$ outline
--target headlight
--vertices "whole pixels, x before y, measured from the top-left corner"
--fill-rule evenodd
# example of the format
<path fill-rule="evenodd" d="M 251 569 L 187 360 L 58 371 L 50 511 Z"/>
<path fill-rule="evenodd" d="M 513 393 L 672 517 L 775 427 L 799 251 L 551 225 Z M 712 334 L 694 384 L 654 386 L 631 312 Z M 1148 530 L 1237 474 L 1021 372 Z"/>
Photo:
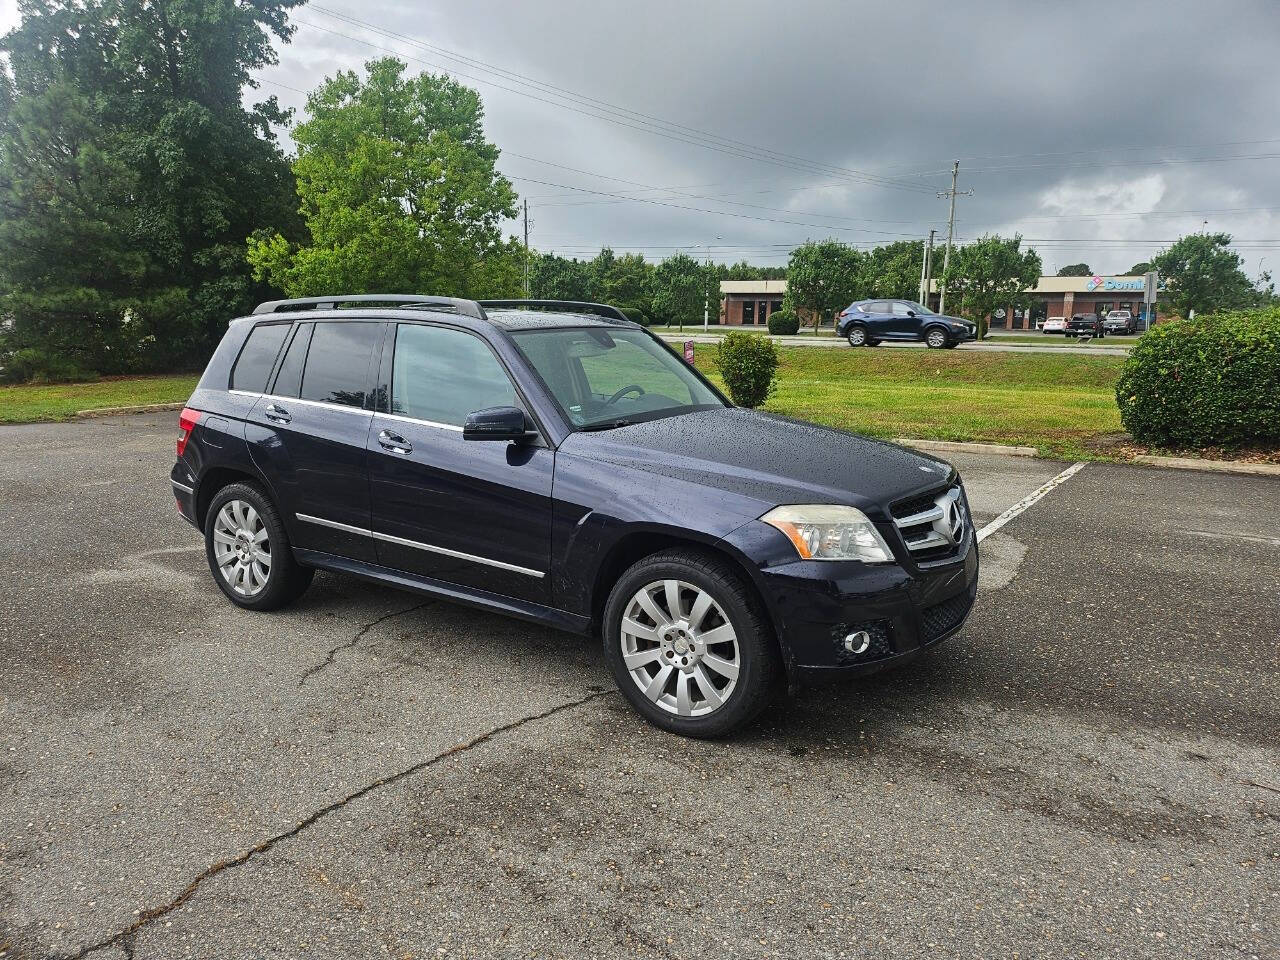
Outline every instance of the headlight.
<path fill-rule="evenodd" d="M 760 518 L 786 535 L 802 558 L 820 560 L 859 560 L 870 563 L 890 562 L 893 558 L 891 551 L 874 526 L 861 511 L 851 506 L 835 505 L 789 505 L 775 508 Z"/>

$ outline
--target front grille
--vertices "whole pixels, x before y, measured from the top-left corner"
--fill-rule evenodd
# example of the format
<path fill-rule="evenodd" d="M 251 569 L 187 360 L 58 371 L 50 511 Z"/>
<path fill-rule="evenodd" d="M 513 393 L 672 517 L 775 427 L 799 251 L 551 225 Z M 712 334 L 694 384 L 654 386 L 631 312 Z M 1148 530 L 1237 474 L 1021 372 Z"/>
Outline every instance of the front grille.
<path fill-rule="evenodd" d="M 953 629 L 963 621 L 974 601 L 975 592 L 967 591 L 927 608 L 921 613 L 921 646 L 927 645 L 934 642 Z"/>
<path fill-rule="evenodd" d="M 919 496 L 891 505 L 890 511 L 905 547 L 917 563 L 926 563 L 948 559 L 956 554 L 965 541 L 968 532 L 969 518 L 960 484 L 956 484 L 939 493 Z"/>

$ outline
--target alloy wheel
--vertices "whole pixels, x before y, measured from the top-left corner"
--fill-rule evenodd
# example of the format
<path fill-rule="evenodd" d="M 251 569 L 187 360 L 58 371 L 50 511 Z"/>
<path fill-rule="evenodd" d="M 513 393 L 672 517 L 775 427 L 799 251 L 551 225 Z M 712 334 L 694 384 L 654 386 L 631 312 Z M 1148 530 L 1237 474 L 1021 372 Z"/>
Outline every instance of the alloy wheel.
<path fill-rule="evenodd" d="M 867 340 L 867 334 L 864 328 L 858 327 L 853 327 L 848 333 L 847 338 L 850 345 L 855 347 L 864 345 Z"/>
<path fill-rule="evenodd" d="M 233 499 L 224 504 L 216 516 L 213 527 L 214 553 L 219 572 L 232 590 L 243 597 L 254 597 L 264 589 L 269 579 L 272 561 L 269 535 L 261 516 L 251 504 L 243 500 Z"/>
<path fill-rule="evenodd" d="M 945 343 L 945 336 L 940 330 L 934 330 L 929 333 L 927 337 L 928 346 L 934 348 L 941 348 Z"/>
<path fill-rule="evenodd" d="M 685 581 L 668 579 L 649 583 L 635 593 L 625 608 L 620 629 L 622 659 L 633 681 L 649 700 L 665 711 L 685 718 L 709 715 L 724 706 L 735 689 L 743 660 L 737 634 L 721 606 L 704 589 Z"/>

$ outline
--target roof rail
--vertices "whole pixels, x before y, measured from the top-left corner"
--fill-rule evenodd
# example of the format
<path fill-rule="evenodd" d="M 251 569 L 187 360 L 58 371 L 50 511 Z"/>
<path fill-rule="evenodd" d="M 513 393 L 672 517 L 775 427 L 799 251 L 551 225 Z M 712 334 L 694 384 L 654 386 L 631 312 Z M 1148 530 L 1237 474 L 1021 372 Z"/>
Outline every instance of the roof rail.
<path fill-rule="evenodd" d="M 617 306 L 590 302 L 554 300 L 512 299 L 510 300 L 487 300 L 477 301 L 480 307 L 486 309 L 503 309 L 520 308 L 538 310 L 568 310 L 574 312 L 590 313 L 608 318 L 630 322 L 629 318 Z"/>
<path fill-rule="evenodd" d="M 366 304 L 381 305 L 396 304 L 408 307 L 430 307 L 448 309 L 458 314 L 486 320 L 485 311 L 480 304 L 473 300 L 422 295 L 380 294 L 357 295 L 349 295 L 294 298 L 262 302 L 253 310 L 254 315 L 306 308 L 321 309 L 337 309 L 339 305 Z"/>

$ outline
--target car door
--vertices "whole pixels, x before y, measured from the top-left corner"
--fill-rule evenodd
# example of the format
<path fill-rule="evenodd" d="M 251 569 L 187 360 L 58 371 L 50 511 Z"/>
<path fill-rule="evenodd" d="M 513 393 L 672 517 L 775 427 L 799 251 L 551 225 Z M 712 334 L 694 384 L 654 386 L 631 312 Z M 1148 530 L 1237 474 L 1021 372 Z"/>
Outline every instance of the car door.
<path fill-rule="evenodd" d="M 554 452 L 539 435 L 520 442 L 463 439 L 463 425 L 469 412 L 496 406 L 518 406 L 528 411 L 506 368 L 485 340 L 472 331 L 429 322 L 396 324 L 386 337 L 379 381 L 380 402 L 368 438 L 370 488 L 378 563 L 393 568 L 510 597 L 547 604 L 552 601 L 549 569 Z"/>
<path fill-rule="evenodd" d="M 896 339 L 893 329 L 893 318 L 889 301 L 872 301 L 865 304 L 866 321 L 870 337 L 874 339 Z"/>
<path fill-rule="evenodd" d="M 366 448 L 372 415 L 372 387 L 384 323 L 374 320 L 327 320 L 297 323 L 270 390 L 258 399 L 249 415 L 245 435 L 254 461 L 272 486 L 295 547 L 371 562 L 377 559 L 370 533 L 370 507 Z"/>
<path fill-rule="evenodd" d="M 890 315 L 889 328 L 895 339 L 912 340 L 921 339 L 923 334 L 921 318 L 917 315 L 912 305 L 902 301 L 889 301 Z"/>

